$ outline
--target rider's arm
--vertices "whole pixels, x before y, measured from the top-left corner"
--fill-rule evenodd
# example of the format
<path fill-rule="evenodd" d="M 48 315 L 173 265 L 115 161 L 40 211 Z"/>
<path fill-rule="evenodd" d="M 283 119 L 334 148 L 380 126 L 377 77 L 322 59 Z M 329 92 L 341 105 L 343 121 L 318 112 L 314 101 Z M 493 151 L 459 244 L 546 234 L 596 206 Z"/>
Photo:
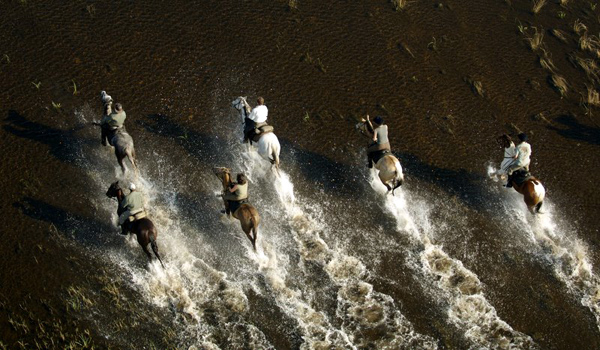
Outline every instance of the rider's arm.
<path fill-rule="evenodd" d="M 232 193 L 236 191 L 238 189 L 238 185 L 236 183 L 235 185 L 231 187 L 228 189 L 230 193 Z"/>
<path fill-rule="evenodd" d="M 378 137 L 378 129 L 375 129 L 373 135 L 373 141 L 376 142 Z"/>

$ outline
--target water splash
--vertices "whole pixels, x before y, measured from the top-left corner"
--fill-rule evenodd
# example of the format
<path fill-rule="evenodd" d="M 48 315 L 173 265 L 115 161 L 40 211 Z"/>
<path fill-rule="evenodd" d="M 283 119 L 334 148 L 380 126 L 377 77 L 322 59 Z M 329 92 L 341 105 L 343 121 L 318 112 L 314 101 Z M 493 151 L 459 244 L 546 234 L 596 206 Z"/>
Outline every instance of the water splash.
<path fill-rule="evenodd" d="M 420 267 L 426 276 L 430 276 L 430 282 L 438 287 L 438 294 L 446 299 L 449 305 L 448 314 L 449 321 L 464 331 L 465 337 L 478 346 L 494 348 L 532 348 L 536 345 L 530 337 L 513 329 L 497 315 L 495 308 L 485 298 L 482 285 L 476 274 L 464 267 L 461 261 L 450 257 L 444 251 L 442 247 L 433 243 L 430 235 L 435 234 L 436 226 L 445 224 L 431 222 L 429 204 L 411 194 L 403 188 L 396 191 L 396 196 L 389 195 L 374 171 L 370 171 L 369 184 L 381 198 L 384 210 L 396 219 L 398 232 L 410 235 L 412 243 L 421 248 L 419 255 Z M 407 205 L 408 200 L 411 204 L 410 209 Z"/>

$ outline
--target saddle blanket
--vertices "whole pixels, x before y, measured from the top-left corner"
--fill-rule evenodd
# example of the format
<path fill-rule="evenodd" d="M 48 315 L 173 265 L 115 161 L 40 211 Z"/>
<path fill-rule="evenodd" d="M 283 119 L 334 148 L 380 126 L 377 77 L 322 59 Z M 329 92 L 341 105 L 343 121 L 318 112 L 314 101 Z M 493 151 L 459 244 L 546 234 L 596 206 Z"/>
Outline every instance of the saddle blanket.
<path fill-rule="evenodd" d="M 141 212 L 135 214 L 128 217 L 128 220 L 131 222 L 138 220 L 139 220 L 146 217 L 147 215 L 145 211 L 141 211 Z"/>
<path fill-rule="evenodd" d="M 526 171 L 515 171 L 511 176 L 512 181 L 513 181 L 518 185 L 520 185 L 533 177 L 530 172 Z"/>

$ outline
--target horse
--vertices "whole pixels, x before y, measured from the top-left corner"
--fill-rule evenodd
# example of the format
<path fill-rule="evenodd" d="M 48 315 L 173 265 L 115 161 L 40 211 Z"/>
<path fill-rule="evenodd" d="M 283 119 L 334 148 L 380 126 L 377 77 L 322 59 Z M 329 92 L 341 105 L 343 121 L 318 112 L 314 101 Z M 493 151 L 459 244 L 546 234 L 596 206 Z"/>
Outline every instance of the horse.
<path fill-rule="evenodd" d="M 526 180 L 520 183 L 516 181 L 514 174 L 520 175 L 524 174 L 528 174 L 528 172 L 523 172 L 515 171 L 509 181 L 511 185 L 518 193 L 522 194 L 525 203 L 528 209 L 532 214 L 536 214 L 541 212 L 541 208 L 544 200 L 546 191 L 540 180 L 532 176 L 527 176 Z M 502 178 L 506 175 L 503 175 Z"/>
<path fill-rule="evenodd" d="M 405 180 L 400 162 L 392 153 L 387 153 L 376 162 L 375 167 L 378 171 L 378 175 L 380 180 L 390 193 L 394 194 L 395 189 L 401 186 Z M 372 136 L 373 131 L 370 125 L 364 119 L 356 125 L 356 129 L 363 135 L 369 137 L 369 132 Z"/>
<path fill-rule="evenodd" d="M 114 147 L 115 155 L 124 175 L 126 171 L 126 168 L 124 162 L 124 158 L 127 157 L 132 165 L 136 174 L 138 173 L 137 163 L 135 157 L 135 152 L 133 140 L 131 136 L 127 132 L 124 126 L 115 131 L 113 135 L 110 140 L 110 144 Z"/>
<path fill-rule="evenodd" d="M 260 217 L 257 210 L 251 205 L 247 203 L 243 203 L 239 207 L 233 214 L 233 217 L 240 221 L 242 229 L 252 244 L 254 251 L 256 251 L 257 232 L 260 221 Z M 227 191 L 230 187 L 232 183 L 231 178 L 231 171 L 229 168 L 217 167 L 213 169 L 214 174 L 222 181 L 223 191 Z M 225 207 L 229 207 L 227 201 L 224 199 Z"/>
<path fill-rule="evenodd" d="M 122 127 L 111 131 L 108 137 L 109 144 L 114 147 L 115 155 L 124 175 L 127 170 L 123 161 L 126 156 L 132 165 L 137 176 L 138 171 L 133 140 L 131 136 L 127 132 L 124 126 Z M 110 115 L 112 108 L 113 98 L 104 91 L 101 91 L 101 100 L 103 104 L 105 114 Z M 101 123 L 97 122 L 93 122 L 94 125 L 101 126 Z"/>
<path fill-rule="evenodd" d="M 164 265 L 159 254 L 156 241 L 158 233 L 156 228 L 150 219 L 145 217 L 132 222 L 126 221 L 126 224 L 129 225 L 129 232 L 135 234 L 138 242 L 148 257 L 151 262 L 153 258 L 147 248 L 148 244 L 150 244 L 155 255 L 158 259 L 163 267 L 164 269 Z M 117 214 L 120 215 L 126 210 L 121 208 L 120 204 L 123 200 L 125 196 L 122 189 L 120 188 L 118 180 L 110 185 L 105 195 L 110 198 L 116 198 L 119 204 Z"/>
<path fill-rule="evenodd" d="M 280 144 L 278 139 L 274 132 L 270 132 L 262 133 L 257 143 L 259 155 L 266 160 L 268 160 L 276 170 L 279 170 L 279 166 Z M 245 97 L 240 96 L 233 101 L 232 105 L 240 114 L 243 123 L 245 124 L 246 118 L 250 115 L 252 108 L 247 102 Z M 250 143 L 252 143 L 251 139 Z"/>

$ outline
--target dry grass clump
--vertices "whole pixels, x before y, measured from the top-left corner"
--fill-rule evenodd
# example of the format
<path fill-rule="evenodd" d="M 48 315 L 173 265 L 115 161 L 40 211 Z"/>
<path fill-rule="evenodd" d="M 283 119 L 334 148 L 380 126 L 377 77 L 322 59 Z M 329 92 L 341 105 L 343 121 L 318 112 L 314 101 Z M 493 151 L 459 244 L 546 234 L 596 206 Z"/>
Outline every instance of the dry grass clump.
<path fill-rule="evenodd" d="M 544 35 L 543 30 L 539 30 L 535 27 L 531 27 L 533 28 L 535 32 L 532 37 L 528 38 L 524 38 L 528 43 L 531 50 L 534 51 L 542 47 L 543 41 L 543 37 Z"/>
<path fill-rule="evenodd" d="M 396 11 L 400 11 L 404 9 L 408 3 L 408 1 L 406 0 L 390 0 L 391 3 L 395 10 Z"/>
<path fill-rule="evenodd" d="M 557 29 L 551 29 L 550 31 L 551 35 L 555 37 L 564 43 L 567 43 L 568 41 L 565 35 L 561 30 Z"/>
<path fill-rule="evenodd" d="M 566 94 L 568 90 L 568 86 L 566 81 L 562 76 L 555 74 L 551 74 L 549 77 L 549 81 L 552 86 L 558 91 L 561 96 L 561 98 L 566 96 Z"/>
<path fill-rule="evenodd" d="M 591 87 L 587 85 L 587 98 L 585 102 L 589 106 L 593 106 L 600 107 L 600 93 Z"/>
<path fill-rule="evenodd" d="M 566 7 L 569 1 L 570 0 L 559 0 L 560 4 L 562 7 Z"/>
<path fill-rule="evenodd" d="M 569 61 L 574 65 L 582 69 L 586 73 L 589 78 L 593 79 L 598 80 L 598 74 L 600 73 L 600 69 L 598 65 L 594 59 L 588 59 L 582 58 L 573 54 L 569 55 Z"/>
<path fill-rule="evenodd" d="M 539 56 L 539 62 L 542 68 L 543 68 L 551 73 L 556 71 L 557 70 L 551 59 L 545 51 L 544 50 L 544 54 Z"/>
<path fill-rule="evenodd" d="M 546 4 L 546 0 L 533 0 L 533 3 L 532 12 L 534 15 L 539 13 L 542 7 Z"/>
<path fill-rule="evenodd" d="M 579 39 L 579 47 L 583 50 L 589 51 L 593 54 L 598 58 L 600 58 L 600 41 L 598 37 L 592 35 L 588 37 L 587 33 L 583 33 L 583 34 Z"/>
<path fill-rule="evenodd" d="M 485 92 L 481 81 L 475 80 L 470 77 L 464 77 L 463 79 L 471 88 L 474 93 L 481 97 L 483 97 Z"/>
<path fill-rule="evenodd" d="M 298 0 L 288 0 L 288 5 L 287 3 L 288 9 L 289 10 L 297 10 L 298 8 Z"/>
<path fill-rule="evenodd" d="M 573 28 L 574 32 L 578 35 L 581 35 L 582 32 L 587 32 L 587 26 L 584 24 L 578 19 L 574 21 Z"/>

